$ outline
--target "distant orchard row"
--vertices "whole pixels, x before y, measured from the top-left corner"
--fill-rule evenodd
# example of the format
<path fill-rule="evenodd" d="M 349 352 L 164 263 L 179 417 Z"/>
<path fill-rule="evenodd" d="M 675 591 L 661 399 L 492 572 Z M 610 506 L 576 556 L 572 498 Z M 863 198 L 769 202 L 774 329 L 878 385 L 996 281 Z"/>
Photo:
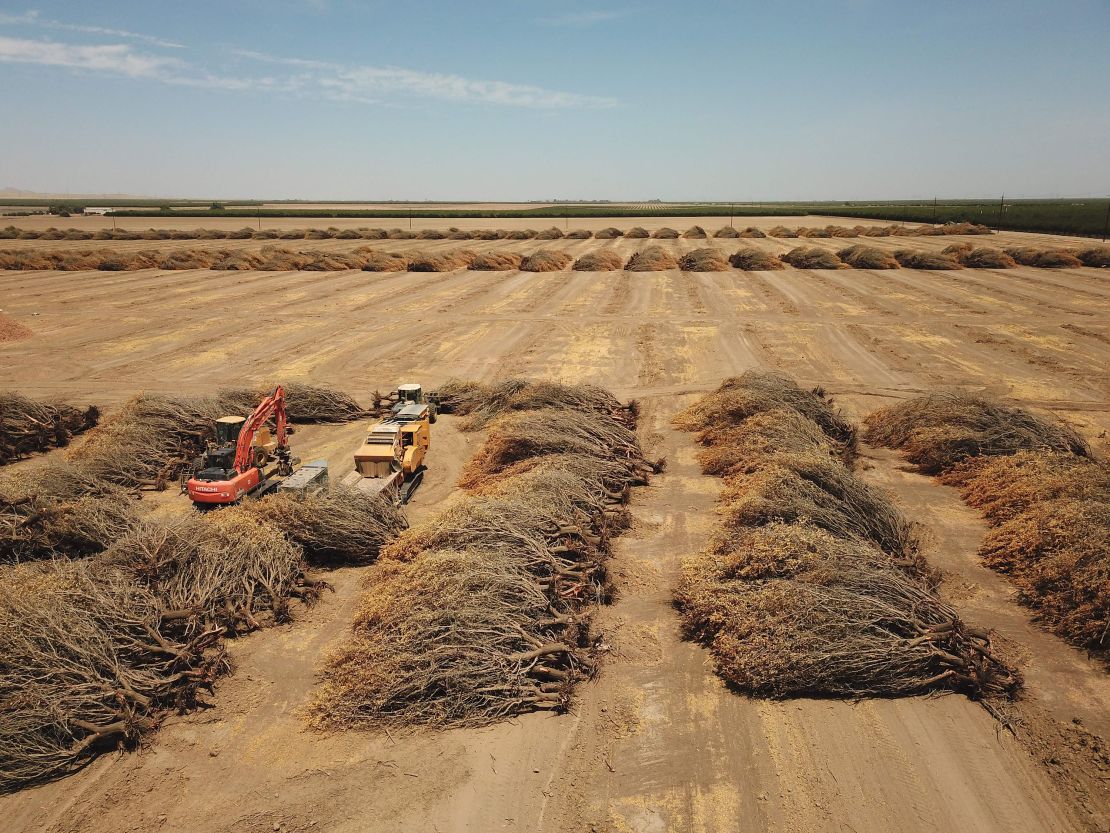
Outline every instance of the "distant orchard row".
<path fill-rule="evenodd" d="M 790 228 L 780 225 L 769 229 L 723 227 L 711 233 L 701 226 L 694 226 L 682 232 L 672 228 L 662 228 L 652 232 L 640 227 L 623 230 L 612 227 L 595 232 L 585 229 L 564 231 L 554 227 L 544 230 L 469 230 L 450 228 L 445 230 L 427 229 L 418 231 L 380 228 L 272 229 L 243 228 L 238 230 L 206 229 L 110 229 L 88 230 L 71 228 L 25 229 L 9 226 L 0 231 L 0 239 L 49 240 L 159 240 L 226 239 L 293 240 L 305 239 L 426 240 L 479 240 L 578 239 L 653 238 L 657 239 L 742 238 L 841 238 L 907 236 L 979 235 L 991 233 L 987 226 L 969 223 L 951 223 L 943 225 L 828 226 Z"/>
<path fill-rule="evenodd" d="M 803 269 L 898 269 L 955 270 L 965 268 L 1006 269 L 1020 265 L 1047 268 L 1110 267 L 1110 247 L 1092 247 L 1076 250 L 1056 248 L 1014 247 L 1002 249 L 960 242 L 937 252 L 904 249 L 888 252 L 857 243 L 836 251 L 806 244 L 779 255 L 745 246 L 732 253 L 710 245 L 681 254 L 661 245 L 649 245 L 625 259 L 612 248 L 600 248 L 577 257 L 556 248 L 525 254 L 508 251 L 475 252 L 469 249 L 391 252 L 364 246 L 349 253 L 291 249 L 269 245 L 256 250 L 234 249 L 183 249 L 174 251 L 54 250 L 26 249 L 0 250 L 0 270 L 102 271 L 163 270 L 275 271 L 447 272 L 452 270 L 549 272 L 570 269 L 578 271 L 722 271 L 732 268 L 748 271 L 778 270 L 788 267 Z"/>

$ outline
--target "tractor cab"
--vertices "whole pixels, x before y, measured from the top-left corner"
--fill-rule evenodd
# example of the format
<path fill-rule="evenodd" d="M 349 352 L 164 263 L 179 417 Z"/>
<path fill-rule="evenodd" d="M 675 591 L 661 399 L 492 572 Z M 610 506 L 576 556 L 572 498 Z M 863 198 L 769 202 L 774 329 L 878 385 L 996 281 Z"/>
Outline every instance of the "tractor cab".
<path fill-rule="evenodd" d="M 215 440 L 208 443 L 206 451 L 202 458 L 200 470 L 194 475 L 196 479 L 208 482 L 225 480 L 234 475 L 234 462 L 239 435 L 246 420 L 241 416 L 224 416 L 215 421 Z"/>

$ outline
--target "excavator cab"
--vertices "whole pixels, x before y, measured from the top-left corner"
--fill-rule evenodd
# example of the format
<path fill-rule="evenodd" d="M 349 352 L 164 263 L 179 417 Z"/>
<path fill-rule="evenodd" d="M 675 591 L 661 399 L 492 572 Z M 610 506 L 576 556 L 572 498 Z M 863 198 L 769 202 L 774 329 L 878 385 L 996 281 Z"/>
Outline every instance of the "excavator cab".
<path fill-rule="evenodd" d="M 209 443 L 200 465 L 200 469 L 195 475 L 196 479 L 208 482 L 224 480 L 234 474 L 234 460 L 239 436 L 246 419 L 241 416 L 226 416 L 218 419 L 215 424 L 215 440 Z"/>

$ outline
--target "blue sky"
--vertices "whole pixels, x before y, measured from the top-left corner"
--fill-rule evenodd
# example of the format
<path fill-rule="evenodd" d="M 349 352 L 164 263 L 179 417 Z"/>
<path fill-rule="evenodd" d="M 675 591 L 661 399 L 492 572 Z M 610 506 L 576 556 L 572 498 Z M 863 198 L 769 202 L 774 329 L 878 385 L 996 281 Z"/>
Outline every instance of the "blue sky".
<path fill-rule="evenodd" d="M 34 190 L 162 195 L 334 199 L 827 199 L 986 196 L 1102 196 L 1110 192 L 1110 2 L 1103 0 L 979 2 L 850 0 L 715 3 L 391 2 L 340 0 L 237 0 L 178 2 L 0 2 L 0 185 Z"/>

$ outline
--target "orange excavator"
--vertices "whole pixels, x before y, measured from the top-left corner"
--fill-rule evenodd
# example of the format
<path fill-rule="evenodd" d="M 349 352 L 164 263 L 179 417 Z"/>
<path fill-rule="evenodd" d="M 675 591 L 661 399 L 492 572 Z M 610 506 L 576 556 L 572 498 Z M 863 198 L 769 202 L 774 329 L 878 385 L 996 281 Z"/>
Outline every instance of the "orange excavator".
<path fill-rule="evenodd" d="M 187 491 L 194 504 L 202 507 L 234 504 L 247 495 L 261 495 L 277 487 L 281 478 L 292 474 L 294 462 L 287 441 L 288 429 L 284 389 L 279 385 L 258 406 L 248 419 L 241 416 L 224 417 L 216 421 L 216 440 L 209 443 L 194 475 L 187 482 Z M 272 417 L 276 423 L 276 431 L 272 436 L 266 424 Z M 269 474 L 263 469 L 272 459 L 277 465 Z"/>

